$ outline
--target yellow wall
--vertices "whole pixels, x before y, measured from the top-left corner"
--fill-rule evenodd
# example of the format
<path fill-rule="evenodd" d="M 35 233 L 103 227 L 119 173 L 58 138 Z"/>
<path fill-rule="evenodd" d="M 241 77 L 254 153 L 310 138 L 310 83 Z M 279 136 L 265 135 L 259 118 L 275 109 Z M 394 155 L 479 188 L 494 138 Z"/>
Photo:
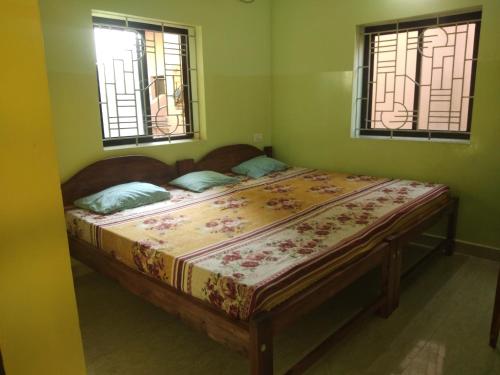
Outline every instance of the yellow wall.
<path fill-rule="evenodd" d="M 251 4 L 245 4 L 237 0 L 150 0 L 146 1 L 128 0 L 40 0 L 47 59 L 47 65 L 61 178 L 65 180 L 81 168 L 94 161 L 107 157 L 126 154 L 144 154 L 169 162 L 189 157 L 198 157 L 219 146 L 237 143 L 253 143 L 253 133 L 264 133 L 264 140 L 256 146 L 268 145 L 270 141 L 271 90 L 270 65 L 270 0 L 259 0 Z M 206 141 L 105 151 L 102 145 L 91 14 L 92 10 L 107 11 L 192 25 L 201 27 L 203 53 L 206 113 Z"/>
<path fill-rule="evenodd" d="M 65 232 L 57 166 L 50 115 L 49 101 L 38 1 L 32 0 L 7 0 L 2 2 L 2 10 L 0 14 L 0 34 L 2 38 L 2 57 L 0 61 L 0 164 L 1 177 L 0 192 L 2 199 L 0 221 L 0 345 L 6 370 L 9 375 L 50 374 L 67 374 L 76 375 L 85 373 L 83 355 Z"/>
<path fill-rule="evenodd" d="M 277 156 L 292 164 L 359 173 L 446 183 L 461 200 L 457 236 L 459 240 L 500 248 L 500 114 L 498 110 L 500 93 L 500 0 L 356 0 L 342 1 L 320 0 L 274 0 L 272 9 L 273 147 Z M 483 8 L 473 113 L 471 143 L 467 144 L 399 140 L 363 139 L 351 139 L 352 84 L 356 26 L 471 8 L 479 6 Z"/>
<path fill-rule="evenodd" d="M 495 0 L 381 1 L 356 0 L 351 2 L 275 0 L 271 21 L 270 0 L 259 0 L 249 6 L 235 0 L 87 0 L 41 0 L 48 69 L 61 178 L 65 179 L 85 165 L 97 159 L 118 154 L 143 153 L 168 161 L 200 155 L 220 145 L 240 142 L 251 143 L 253 133 L 265 133 L 263 144 L 270 144 L 271 104 L 272 99 L 274 142 L 278 155 L 293 163 L 356 172 L 435 180 L 450 184 L 463 199 L 459 236 L 463 239 L 499 247 L 498 227 L 499 223 L 498 184 L 499 180 L 498 123 L 499 57 L 498 41 L 500 8 Z M 8 374 L 81 374 L 85 372 L 60 196 L 58 169 L 51 125 L 44 56 L 37 0 L 5 0 L 0 15 L 2 42 L 0 109 L 0 148 L 2 212 L 0 219 L 0 345 Z M 483 4 L 485 10 L 481 42 L 472 145 L 436 144 L 409 142 L 388 143 L 376 140 L 354 140 L 350 138 L 351 81 L 355 25 L 442 10 Z M 204 55 L 207 141 L 112 151 L 102 150 L 90 15 L 91 9 L 105 10 L 202 26 Z M 273 69 L 273 94 L 271 99 L 271 61 Z M 415 152 L 423 157 L 416 163 Z"/>

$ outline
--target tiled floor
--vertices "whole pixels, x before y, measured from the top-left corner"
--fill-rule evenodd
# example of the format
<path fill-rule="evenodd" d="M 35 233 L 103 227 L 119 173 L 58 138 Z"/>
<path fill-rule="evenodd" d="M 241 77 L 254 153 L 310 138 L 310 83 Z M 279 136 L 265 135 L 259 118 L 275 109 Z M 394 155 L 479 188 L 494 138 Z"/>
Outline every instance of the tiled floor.
<path fill-rule="evenodd" d="M 499 263 L 457 254 L 451 257 L 436 255 L 405 279 L 400 307 L 390 318 L 385 320 L 374 316 L 355 329 L 341 344 L 334 348 L 309 370 L 307 374 L 381 374 L 472 375 L 500 374 L 500 350 L 493 351 L 488 345 L 488 334 Z M 206 336 L 191 329 L 178 320 L 132 295 L 116 284 L 92 272 L 76 277 L 76 289 L 84 344 L 89 374 L 101 375 L 124 374 L 247 374 L 247 364 L 245 359 L 210 340 Z M 365 302 L 373 292 L 371 278 L 367 277 L 315 313 L 308 316 L 275 341 L 276 358 L 275 371 L 279 374 L 350 314 Z"/>

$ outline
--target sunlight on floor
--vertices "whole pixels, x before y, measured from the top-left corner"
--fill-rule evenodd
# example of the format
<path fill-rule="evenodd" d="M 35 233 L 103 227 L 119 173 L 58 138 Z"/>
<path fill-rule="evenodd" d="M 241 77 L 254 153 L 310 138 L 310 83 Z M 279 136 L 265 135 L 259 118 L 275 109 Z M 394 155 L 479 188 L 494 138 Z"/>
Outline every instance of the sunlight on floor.
<path fill-rule="evenodd" d="M 435 342 L 420 340 L 414 347 L 406 357 L 401 364 L 401 368 L 405 370 L 398 374 L 406 375 L 443 375 L 444 360 L 446 353 L 446 349 L 444 345 Z M 397 375 L 394 372 L 393 375 Z"/>

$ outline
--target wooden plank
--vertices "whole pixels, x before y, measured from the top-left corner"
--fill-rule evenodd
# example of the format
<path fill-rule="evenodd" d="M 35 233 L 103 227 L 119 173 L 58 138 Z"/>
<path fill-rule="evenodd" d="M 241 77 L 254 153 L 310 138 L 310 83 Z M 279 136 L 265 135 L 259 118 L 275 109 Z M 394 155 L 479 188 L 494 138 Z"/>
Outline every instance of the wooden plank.
<path fill-rule="evenodd" d="M 250 366 L 250 375 L 272 375 L 274 370 L 273 351 L 273 335 L 272 328 L 269 323 L 269 320 L 252 320 L 249 325 L 250 333 L 250 337 L 248 350 L 248 354 Z"/>
<path fill-rule="evenodd" d="M 402 251 L 401 243 L 394 239 L 391 243 L 391 248 L 389 264 L 389 289 L 388 296 L 389 300 L 388 302 L 389 314 L 393 311 L 399 306 L 400 296 L 401 268 L 402 269 Z"/>
<path fill-rule="evenodd" d="M 177 174 L 180 176 L 184 175 L 193 171 L 194 171 L 195 164 L 194 159 L 184 159 L 176 162 L 176 166 Z"/>
<path fill-rule="evenodd" d="M 5 371 L 3 363 L 3 358 L 0 350 L 0 375 L 5 375 Z"/>
<path fill-rule="evenodd" d="M 371 270 L 383 264 L 384 258 L 387 256 L 389 247 L 387 243 L 382 243 L 375 249 L 371 251 L 362 258 L 342 270 L 336 271 L 307 288 L 271 310 L 260 315 L 259 319 L 271 319 L 273 332 L 274 333 L 280 332 L 302 316 L 319 306 L 350 285 Z"/>
<path fill-rule="evenodd" d="M 427 229 L 438 222 L 442 218 L 448 216 L 448 234 L 454 236 L 454 231 L 450 231 L 450 225 L 456 225 L 456 215 L 458 204 L 458 199 L 452 197 L 448 202 L 406 228 L 397 233 L 386 238 L 386 241 L 391 244 L 389 270 L 389 300 L 388 305 L 391 312 L 399 306 L 400 294 L 400 290 L 402 259 L 402 253 L 406 244 Z M 433 251 L 437 251 L 443 247 L 449 246 L 450 239 L 454 241 L 454 237 L 447 239 L 439 244 Z"/>
<path fill-rule="evenodd" d="M 499 272 L 497 282 L 496 294 L 494 307 L 493 311 L 492 318 L 490 333 L 490 346 L 495 349 L 497 344 L 500 328 L 500 270 Z"/>
<path fill-rule="evenodd" d="M 458 215 L 458 204 L 459 202 L 457 197 L 454 197 L 452 200 L 450 212 L 448 213 L 448 217 L 447 230 L 446 237 L 447 241 L 445 245 L 446 246 L 445 250 L 445 254 L 450 255 L 454 253 L 455 247 L 455 243 L 456 231 Z"/>
<path fill-rule="evenodd" d="M 406 243 L 420 234 L 426 229 L 437 223 L 443 217 L 450 214 L 454 209 L 455 205 L 455 198 L 450 198 L 450 200 L 443 205 L 424 217 L 400 231 L 387 237 L 385 241 L 390 242 L 397 240 L 402 243 Z"/>
<path fill-rule="evenodd" d="M 292 368 L 292 373 L 304 371 L 332 345 L 345 336 L 352 326 L 372 311 L 378 311 L 383 316 L 388 316 L 398 304 L 401 273 L 401 253 L 402 245 L 444 216 L 448 215 L 448 229 L 445 244 L 452 250 L 454 242 L 458 201 L 450 198 L 450 201 L 393 236 L 344 269 L 335 271 L 268 312 L 258 314 L 248 322 L 233 319 L 209 304 L 192 297 L 123 264 L 88 243 L 69 236 L 71 254 L 75 257 L 103 274 L 116 280 L 127 289 L 168 312 L 178 316 L 192 326 L 204 332 L 213 339 L 249 357 L 251 374 L 267 375 L 273 373 L 273 336 L 310 311 L 316 308 L 374 268 L 382 267 L 382 292 L 376 301 L 354 317 Z M 83 193 L 111 183 L 122 183 L 145 173 L 152 176 L 150 182 L 167 181 L 175 176 L 194 170 L 208 169 L 226 172 L 241 162 L 262 154 L 261 150 L 249 145 L 233 145 L 217 149 L 209 153 L 196 164 L 191 158 L 177 163 L 177 170 L 158 161 L 144 159 L 140 157 L 129 157 L 128 162 L 136 162 L 129 172 L 130 164 L 124 159 L 115 158 L 99 162 L 83 170 L 62 187 L 67 202 Z M 117 164 L 121 172 L 109 179 L 109 168 L 116 170 Z M 263 151 L 267 156 L 272 156 L 272 148 L 268 147 Z M 144 165 L 148 166 L 144 172 Z"/>
<path fill-rule="evenodd" d="M 124 156 L 122 157 L 116 157 L 100 160 L 86 167 L 81 170 L 67 181 L 61 185 L 63 200 L 65 207 L 72 205 L 76 199 L 95 193 L 115 185 L 136 181 L 152 183 L 158 185 L 162 185 L 166 184 L 177 176 L 176 168 L 166 164 L 156 159 L 144 156 Z"/>
<path fill-rule="evenodd" d="M 272 156 L 272 146 L 266 146 L 263 151 L 253 146 L 241 144 L 237 145 L 226 146 L 213 150 L 197 162 L 192 159 L 184 159 L 176 162 L 176 168 L 179 176 L 195 171 L 208 170 L 216 171 L 222 173 L 230 172 L 233 167 L 245 161 L 257 156 L 266 155 L 270 157 Z"/>
<path fill-rule="evenodd" d="M 346 322 L 339 328 L 308 353 L 288 370 L 286 371 L 286 375 L 296 375 L 304 373 L 309 368 L 326 353 L 329 349 L 338 344 L 359 324 L 381 308 L 385 301 L 379 297 L 372 303 L 368 306 L 364 308 Z"/>
<path fill-rule="evenodd" d="M 389 317 L 393 311 L 390 298 L 391 294 L 391 281 L 392 281 L 390 273 L 391 269 L 390 265 L 391 259 L 391 244 L 387 244 L 388 247 L 386 251 L 386 255 L 383 260 L 381 267 L 381 282 L 382 288 L 381 295 L 384 299 L 382 304 L 377 312 L 380 317 L 385 318 Z"/>
<path fill-rule="evenodd" d="M 231 145 L 218 148 L 210 152 L 198 161 L 194 166 L 194 170 L 210 170 L 222 173 L 230 172 L 231 168 L 245 161 L 258 156 L 265 155 L 263 151 L 253 146 L 245 144 L 238 144 L 236 145 Z M 269 146 L 267 147 L 268 152 L 272 152 Z"/>
<path fill-rule="evenodd" d="M 263 149 L 264 154 L 269 157 L 273 157 L 273 150 L 272 146 L 265 146 Z"/>
<path fill-rule="evenodd" d="M 100 250 L 83 241 L 70 236 L 69 239 L 71 255 L 77 259 L 93 268 L 100 273 L 118 281 L 124 287 L 135 294 L 168 312 L 179 317 L 194 328 L 204 332 L 213 339 L 247 356 L 248 341 L 249 343 L 248 323 L 234 319 L 212 307 L 159 281 L 126 266 L 106 254 Z"/>

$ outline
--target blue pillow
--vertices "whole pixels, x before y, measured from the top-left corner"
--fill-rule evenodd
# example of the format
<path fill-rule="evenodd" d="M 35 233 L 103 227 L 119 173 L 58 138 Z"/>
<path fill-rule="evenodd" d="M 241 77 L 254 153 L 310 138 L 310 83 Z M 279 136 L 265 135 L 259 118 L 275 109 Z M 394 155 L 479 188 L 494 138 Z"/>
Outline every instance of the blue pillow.
<path fill-rule="evenodd" d="M 211 187 L 238 183 L 239 181 L 237 178 L 228 176 L 217 172 L 211 171 L 201 171 L 197 172 L 192 172 L 182 176 L 170 182 L 170 184 L 179 187 L 192 191 L 197 192 L 202 192 Z"/>
<path fill-rule="evenodd" d="M 137 182 L 122 184 L 111 187 L 94 194 L 75 200 L 74 205 L 81 208 L 101 214 L 108 214 L 157 202 L 170 199 L 170 194 L 166 189 L 149 183 Z"/>
<path fill-rule="evenodd" d="M 248 176 L 254 178 L 258 178 L 266 175 L 273 172 L 286 170 L 288 167 L 285 163 L 269 157 L 263 155 L 251 159 L 242 163 L 237 166 L 232 168 L 232 172 L 239 174 Z"/>

